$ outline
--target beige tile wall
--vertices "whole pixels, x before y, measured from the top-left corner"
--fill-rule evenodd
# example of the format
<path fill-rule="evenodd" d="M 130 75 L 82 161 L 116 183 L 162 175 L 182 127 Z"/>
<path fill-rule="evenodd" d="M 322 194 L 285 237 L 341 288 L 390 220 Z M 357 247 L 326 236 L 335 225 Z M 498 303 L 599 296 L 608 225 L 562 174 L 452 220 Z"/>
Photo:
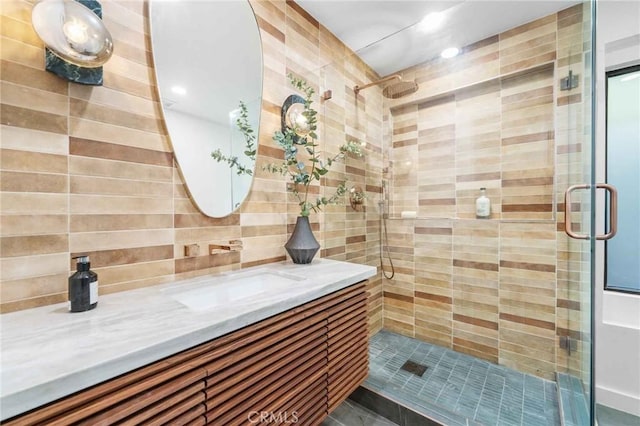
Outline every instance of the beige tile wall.
<path fill-rule="evenodd" d="M 356 101 L 351 88 L 375 78 L 375 74 L 340 42 L 293 1 L 250 1 L 260 25 L 264 57 L 264 87 L 257 172 L 250 195 L 239 211 L 221 220 L 204 217 L 189 199 L 174 158 L 160 110 L 151 56 L 147 4 L 142 1 L 103 1 L 104 19 L 114 38 L 115 54 L 104 68 L 104 87 L 89 87 L 68 83 L 44 71 L 43 46 L 30 25 L 31 1 L 11 0 L 0 2 L 1 26 L 1 132 L 2 214 L 0 307 L 5 312 L 65 301 L 72 255 L 90 253 L 93 268 L 99 275 L 101 294 L 142 287 L 192 276 L 285 260 L 283 245 L 295 221 L 297 207 L 288 197 L 284 180 L 261 170 L 263 164 L 280 159 L 282 152 L 270 138 L 280 123 L 280 105 L 292 91 L 286 75 L 291 72 L 306 79 L 318 90 L 333 90 L 332 100 L 318 103 L 323 149 L 330 152 L 349 138 L 366 144 L 364 159 L 349 158 L 323 181 L 323 187 L 335 187 L 340 179 L 366 187 L 372 207 L 380 188 L 382 98 L 379 90 L 373 90 Z M 358 213 L 343 205 L 329 207 L 325 213 L 312 217 L 322 248 L 321 256 L 374 265 L 378 265 L 379 225 L 375 209 Z M 373 278 L 369 285 L 371 300 L 371 329 L 375 331 L 382 326 L 381 281 Z M 245 247 L 242 252 L 207 256 L 207 244 L 242 238 Z M 201 257 L 185 258 L 183 245 L 197 243 L 201 246 Z"/>
<path fill-rule="evenodd" d="M 396 278 L 383 282 L 384 327 L 552 380 L 555 371 L 567 371 L 579 375 L 586 371 L 583 348 L 570 356 L 557 345 L 560 336 L 571 336 L 588 347 L 588 259 L 584 245 L 564 235 L 563 195 L 569 181 L 580 182 L 589 157 L 582 153 L 588 142 L 589 130 L 581 92 L 589 80 L 584 80 L 584 50 L 588 50 L 587 15 L 579 5 L 465 47 L 461 55 L 451 60 L 433 60 L 402 72 L 404 79 L 415 79 L 420 87 L 414 95 L 389 102 L 391 131 L 389 152 L 384 159 L 390 170 L 392 219 L 388 220 L 390 251 L 397 270 Z M 493 206 L 490 220 L 475 220 L 474 203 L 481 187 L 486 187 Z M 571 69 L 582 76 L 580 87 L 569 92 L 559 91 L 559 80 Z M 576 199 L 574 222 L 579 222 L 584 200 Z M 399 219 L 402 210 L 416 211 L 419 219 Z"/>

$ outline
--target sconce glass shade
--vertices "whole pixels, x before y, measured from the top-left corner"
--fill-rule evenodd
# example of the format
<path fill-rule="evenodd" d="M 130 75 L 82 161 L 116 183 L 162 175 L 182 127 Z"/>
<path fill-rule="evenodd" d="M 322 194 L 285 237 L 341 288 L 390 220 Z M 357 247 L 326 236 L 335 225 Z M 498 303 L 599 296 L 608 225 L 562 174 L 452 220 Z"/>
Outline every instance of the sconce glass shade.
<path fill-rule="evenodd" d="M 290 129 L 293 130 L 296 135 L 296 142 L 299 137 L 306 137 L 311 131 L 311 127 L 303 113 L 304 113 L 305 99 L 295 93 L 286 98 L 281 108 L 281 129 L 284 134 Z"/>
<path fill-rule="evenodd" d="M 299 136 L 306 136 L 310 131 L 310 126 L 306 118 L 303 114 L 304 110 L 304 104 L 298 103 L 294 103 L 288 107 L 285 114 L 287 127 L 293 129 L 295 133 Z"/>
<path fill-rule="evenodd" d="M 94 68 L 103 65 L 111 56 L 113 52 L 113 46 L 112 37 L 100 18 L 91 10 L 82 4 L 72 0 L 41 0 L 34 5 L 32 12 L 32 24 L 37 34 L 49 49 L 56 55 L 68 62 L 81 67 Z"/>

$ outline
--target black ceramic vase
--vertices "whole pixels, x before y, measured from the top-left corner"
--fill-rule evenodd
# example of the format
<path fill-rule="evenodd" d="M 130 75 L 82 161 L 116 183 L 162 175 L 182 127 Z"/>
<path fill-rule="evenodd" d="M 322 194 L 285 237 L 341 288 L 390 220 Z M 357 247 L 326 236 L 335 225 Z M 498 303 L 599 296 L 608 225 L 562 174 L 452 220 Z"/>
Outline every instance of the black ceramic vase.
<path fill-rule="evenodd" d="M 297 264 L 306 264 L 310 263 L 320 247 L 320 245 L 314 236 L 309 222 L 309 218 L 305 216 L 298 216 L 295 227 L 291 236 L 285 245 L 285 249 L 292 259 L 293 262 Z"/>

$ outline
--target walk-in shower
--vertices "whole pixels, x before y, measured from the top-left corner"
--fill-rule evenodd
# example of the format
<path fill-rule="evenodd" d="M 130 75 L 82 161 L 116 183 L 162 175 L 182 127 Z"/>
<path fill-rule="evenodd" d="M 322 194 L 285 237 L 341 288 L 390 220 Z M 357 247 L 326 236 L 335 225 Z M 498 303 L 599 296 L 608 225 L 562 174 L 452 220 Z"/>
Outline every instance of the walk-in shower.
<path fill-rule="evenodd" d="M 345 239 L 363 242 L 356 246 L 367 263 L 380 266 L 379 281 L 370 282 L 370 376 L 354 398 L 371 408 L 427 417 L 444 424 L 588 425 L 593 423 L 592 348 L 591 240 L 574 240 L 565 233 L 565 219 L 572 221 L 575 232 L 589 233 L 593 219 L 590 190 L 574 192 L 567 219 L 563 193 L 573 184 L 592 184 L 592 69 L 593 11 L 591 2 L 573 3 L 460 46 L 460 54 L 455 58 L 425 57 L 423 62 L 379 78 L 372 70 L 349 69 L 345 79 L 341 63 L 328 65 L 321 72 L 325 84 L 346 86 L 343 105 L 335 98 L 324 112 L 329 121 L 345 115 L 345 134 L 367 143 L 367 171 L 352 178 L 366 186 L 368 210 L 345 220 L 367 237 Z M 476 219 L 475 202 L 483 187 L 491 201 L 490 218 Z M 326 219 L 327 241 L 332 242 L 331 223 Z M 473 5 L 466 2 L 451 13 Z M 403 90 L 388 89 L 405 82 Z M 374 44 L 364 50 L 381 51 Z M 452 14 L 451 22 L 465 20 Z M 366 61 L 367 51 L 357 52 Z"/>

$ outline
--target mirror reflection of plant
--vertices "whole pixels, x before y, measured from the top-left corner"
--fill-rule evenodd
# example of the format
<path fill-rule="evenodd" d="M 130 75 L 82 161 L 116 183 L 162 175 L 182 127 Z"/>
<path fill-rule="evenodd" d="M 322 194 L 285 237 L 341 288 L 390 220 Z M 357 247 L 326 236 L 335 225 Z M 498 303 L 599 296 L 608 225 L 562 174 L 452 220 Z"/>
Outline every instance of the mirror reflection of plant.
<path fill-rule="evenodd" d="M 255 163 L 257 149 L 256 151 L 255 143 L 256 137 L 248 119 L 248 110 L 246 104 L 242 101 L 239 102 L 240 113 L 235 123 L 237 128 L 242 134 L 245 141 L 245 146 L 243 154 Z M 231 169 L 236 169 L 237 175 L 253 175 L 253 167 L 244 165 L 238 160 L 238 156 L 225 156 L 219 148 L 211 153 L 211 156 L 218 162 L 226 162 Z"/>
<path fill-rule="evenodd" d="M 363 155 L 361 146 L 358 142 L 350 141 L 340 146 L 338 154 L 323 161 L 317 151 L 317 112 L 311 107 L 314 90 L 303 80 L 289 74 L 290 83 L 305 95 L 304 108 L 302 114 L 306 120 L 305 129 L 298 128 L 298 123 L 294 123 L 294 127 L 276 131 L 273 138 L 276 143 L 284 149 L 284 162 L 276 164 L 269 164 L 264 167 L 268 171 L 288 176 L 294 184 L 292 192 L 299 202 L 301 216 L 309 216 L 311 212 L 320 212 L 325 205 L 336 204 L 346 192 L 345 182 L 341 182 L 337 187 L 334 194 L 329 197 L 320 196 L 315 200 L 309 200 L 309 185 L 314 181 L 318 181 L 327 174 L 333 163 L 349 154 L 359 156 Z M 308 155 L 306 162 L 299 159 L 299 155 Z M 304 187 L 303 191 L 298 189 L 300 185 Z"/>

